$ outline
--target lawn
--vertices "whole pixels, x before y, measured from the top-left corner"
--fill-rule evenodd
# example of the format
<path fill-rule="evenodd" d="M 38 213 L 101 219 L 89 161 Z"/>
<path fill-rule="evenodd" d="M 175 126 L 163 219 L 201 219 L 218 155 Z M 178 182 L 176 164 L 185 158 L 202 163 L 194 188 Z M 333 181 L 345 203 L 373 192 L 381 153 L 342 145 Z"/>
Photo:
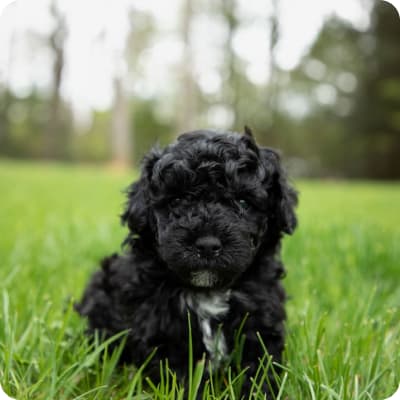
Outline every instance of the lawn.
<path fill-rule="evenodd" d="M 0 169 L 0 381 L 5 391 L 19 400 L 32 399 L 120 399 L 187 398 L 168 374 L 159 388 L 152 386 L 133 367 L 115 368 L 116 354 L 99 358 L 100 348 L 89 345 L 83 334 L 85 326 L 72 310 L 71 303 L 79 297 L 87 279 L 101 257 L 118 249 L 126 231 L 120 227 L 118 217 L 124 200 L 122 192 L 135 174 L 93 167 L 79 167 L 1 161 Z M 306 182 L 297 183 L 300 194 L 299 217 L 300 225 L 294 236 L 284 240 L 283 256 L 288 272 L 284 284 L 290 296 L 288 303 L 287 343 L 280 399 L 382 400 L 394 392 L 400 381 L 400 183 L 381 184 L 366 182 Z"/>

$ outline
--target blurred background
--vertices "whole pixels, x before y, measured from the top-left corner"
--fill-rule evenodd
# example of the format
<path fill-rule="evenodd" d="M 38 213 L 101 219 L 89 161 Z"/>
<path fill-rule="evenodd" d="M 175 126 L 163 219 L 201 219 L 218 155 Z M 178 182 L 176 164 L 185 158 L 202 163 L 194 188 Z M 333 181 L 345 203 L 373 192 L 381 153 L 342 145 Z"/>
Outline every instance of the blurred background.
<path fill-rule="evenodd" d="M 260 143 L 282 149 L 292 175 L 304 177 L 400 179 L 400 21 L 398 12 L 392 4 L 379 0 L 294 1 L 288 0 L 167 0 L 122 0 L 114 1 L 84 0 L 15 0 L 0 12 L 0 158 L 57 160 L 74 163 L 101 163 L 124 167 L 137 165 L 144 153 L 155 143 L 165 144 L 182 132 L 198 128 L 209 128 L 242 131 L 245 124 L 251 127 Z"/>

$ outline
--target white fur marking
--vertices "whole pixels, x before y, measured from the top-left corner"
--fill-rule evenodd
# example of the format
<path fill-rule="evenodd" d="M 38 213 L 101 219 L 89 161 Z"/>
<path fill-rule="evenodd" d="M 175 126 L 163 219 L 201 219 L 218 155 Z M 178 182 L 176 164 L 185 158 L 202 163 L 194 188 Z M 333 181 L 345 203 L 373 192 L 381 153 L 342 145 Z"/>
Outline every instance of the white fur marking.
<path fill-rule="evenodd" d="M 197 272 L 194 272 L 191 277 L 191 282 L 194 286 L 199 287 L 211 287 L 216 283 L 217 279 L 217 277 L 212 272 L 208 271 L 201 271 Z"/>
<path fill-rule="evenodd" d="M 226 341 L 221 329 L 218 329 L 214 332 L 212 332 L 209 319 L 199 321 L 202 332 L 203 342 L 210 356 L 210 360 L 212 364 L 213 368 L 217 369 L 220 364 L 225 358 L 227 354 L 227 350 Z"/>
<path fill-rule="evenodd" d="M 197 316 L 202 335 L 202 339 L 205 347 L 209 355 L 213 368 L 217 369 L 222 361 L 227 357 L 227 347 L 225 338 L 221 328 L 218 328 L 213 330 L 211 326 L 211 319 L 215 319 L 220 320 L 229 312 L 229 299 L 231 294 L 229 290 L 225 292 L 201 293 L 186 293 L 184 296 L 184 302 Z"/>

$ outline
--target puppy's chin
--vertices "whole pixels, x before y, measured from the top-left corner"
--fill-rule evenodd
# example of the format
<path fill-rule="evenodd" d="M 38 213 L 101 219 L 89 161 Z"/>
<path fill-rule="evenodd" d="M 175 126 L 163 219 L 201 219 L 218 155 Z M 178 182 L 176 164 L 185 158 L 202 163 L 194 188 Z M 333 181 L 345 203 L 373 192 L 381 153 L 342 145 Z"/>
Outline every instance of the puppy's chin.
<path fill-rule="evenodd" d="M 190 282 L 194 287 L 205 288 L 213 288 L 218 285 L 218 284 L 220 280 L 217 274 L 211 271 L 203 270 L 202 271 L 198 271 L 190 273 Z"/>
<path fill-rule="evenodd" d="M 221 274 L 221 273 L 211 269 L 197 269 L 195 270 L 178 270 L 180 271 L 174 270 L 175 274 L 179 277 L 182 282 L 184 286 L 188 286 L 193 288 L 202 289 L 226 289 L 232 286 L 237 276 L 234 273 L 230 274 Z"/>

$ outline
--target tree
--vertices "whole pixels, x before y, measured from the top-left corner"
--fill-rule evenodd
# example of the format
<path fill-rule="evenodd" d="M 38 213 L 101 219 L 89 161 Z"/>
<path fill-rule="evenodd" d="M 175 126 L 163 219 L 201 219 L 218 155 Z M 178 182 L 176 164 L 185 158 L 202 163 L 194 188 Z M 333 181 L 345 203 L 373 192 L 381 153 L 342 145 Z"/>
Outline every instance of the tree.
<path fill-rule="evenodd" d="M 349 23 L 336 17 L 327 20 L 309 51 L 302 59 L 299 65 L 290 74 L 291 83 L 285 94 L 287 101 L 297 97 L 305 109 L 305 114 L 299 118 L 295 118 L 290 137 L 295 153 L 307 160 L 314 174 L 323 175 L 344 176 L 362 174 L 362 157 L 359 153 L 360 143 L 360 138 L 350 129 L 348 121 L 354 105 L 354 92 L 359 78 L 365 66 L 365 59 L 362 44 L 363 32 L 355 28 Z"/>
<path fill-rule="evenodd" d="M 179 70 L 178 107 L 178 119 L 177 123 L 178 127 L 178 132 L 182 133 L 196 128 L 196 106 L 197 90 L 193 75 L 193 60 L 191 34 L 191 28 L 194 16 L 194 5 L 193 0 L 184 0 L 182 9 L 181 28 L 181 35 L 183 46 L 183 56 Z"/>
<path fill-rule="evenodd" d="M 129 107 L 123 76 L 115 76 L 113 81 L 114 97 L 112 112 L 111 146 L 112 158 L 113 163 L 123 166 L 126 166 L 130 164 L 132 155 L 131 136 L 131 128 L 129 114 Z"/>
<path fill-rule="evenodd" d="M 12 99 L 11 94 L 8 88 L 4 88 L 0 86 L 0 153 L 7 155 L 11 152 L 10 123 L 8 116 L 9 110 L 11 103 Z"/>
<path fill-rule="evenodd" d="M 272 0 L 271 4 L 272 6 L 272 10 L 270 18 L 270 36 L 268 52 L 269 52 L 269 62 L 270 76 L 269 83 L 267 89 L 267 111 L 269 115 L 269 129 L 273 131 L 274 129 L 274 125 L 276 122 L 276 115 L 278 106 L 277 102 L 278 98 L 279 87 L 278 82 L 279 76 L 279 72 L 278 68 L 276 64 L 275 55 L 275 49 L 279 39 L 278 9 L 278 0 Z"/>
<path fill-rule="evenodd" d="M 56 0 L 51 1 L 50 11 L 54 21 L 54 27 L 49 36 L 48 43 L 50 49 L 53 55 L 52 78 L 52 84 L 49 102 L 48 123 L 44 132 L 43 155 L 48 158 L 55 158 L 66 157 L 68 150 L 68 123 L 64 117 L 65 113 L 61 96 L 61 89 L 65 60 L 65 43 L 68 32 L 65 16 L 61 12 L 57 5 Z"/>
<path fill-rule="evenodd" d="M 111 134 L 112 148 L 112 159 L 114 163 L 125 165 L 136 163 L 139 158 L 141 158 L 143 151 L 150 138 L 153 143 L 159 132 L 151 132 L 151 122 L 146 131 L 143 127 L 143 124 L 138 124 L 136 120 L 137 119 L 136 110 L 139 105 L 140 108 L 141 101 L 139 94 L 134 91 L 134 83 L 141 78 L 141 73 L 139 60 L 144 50 L 148 48 L 153 37 L 155 30 L 154 22 L 151 16 L 145 13 L 134 9 L 129 9 L 129 21 L 130 25 L 124 48 L 122 52 L 118 57 L 124 65 L 124 68 L 120 68 L 114 80 L 114 100 L 112 112 L 112 130 Z"/>
<path fill-rule="evenodd" d="M 349 117 L 350 126 L 362 141 L 363 170 L 366 175 L 375 178 L 396 179 L 400 178 L 400 53 L 399 49 L 400 33 L 400 23 L 399 16 L 395 8 L 390 3 L 383 1 L 376 1 L 371 14 L 371 26 L 364 36 L 365 60 L 365 68 L 361 77 L 355 99 L 355 105 L 353 113 Z"/>
<path fill-rule="evenodd" d="M 232 110 L 234 119 L 232 125 L 236 127 L 240 118 L 240 112 L 239 101 L 241 93 L 240 84 L 242 72 L 239 67 L 240 61 L 234 50 L 233 42 L 235 33 L 239 25 L 239 20 L 236 14 L 236 0 L 223 0 L 221 3 L 222 13 L 227 25 L 227 32 L 225 50 L 226 58 L 225 70 L 224 77 L 225 75 L 224 90 L 225 100 Z"/>
<path fill-rule="evenodd" d="M 308 104 L 308 114 L 292 128 L 292 137 L 299 154 L 307 160 L 316 160 L 316 169 L 322 174 L 383 179 L 400 178 L 400 119 L 399 115 L 400 103 L 400 54 L 398 47 L 400 36 L 400 22 L 396 10 L 388 3 L 377 0 L 372 8 L 370 26 L 365 30 L 359 30 L 350 24 L 334 17 L 328 20 L 308 53 L 302 60 L 298 68 L 291 72 L 290 92 L 301 94 Z"/>
<path fill-rule="evenodd" d="M 242 20 L 239 15 L 238 10 L 238 4 L 237 0 L 224 0 L 220 2 L 213 2 L 209 1 L 209 7 L 207 11 L 213 15 L 217 14 L 219 18 L 225 26 L 226 33 L 219 50 L 221 54 L 221 60 L 218 66 L 218 72 L 221 79 L 220 91 L 212 95 L 200 94 L 201 102 L 200 107 L 205 114 L 210 110 L 215 110 L 217 115 L 213 119 L 218 119 L 219 114 L 221 117 L 221 122 L 217 121 L 218 126 L 223 129 L 230 129 L 237 130 L 247 124 L 252 122 L 259 109 L 261 92 L 258 89 L 249 79 L 246 73 L 246 63 L 235 48 L 235 38 L 241 28 Z M 262 46 L 263 41 L 260 41 L 260 51 L 263 51 Z"/>

